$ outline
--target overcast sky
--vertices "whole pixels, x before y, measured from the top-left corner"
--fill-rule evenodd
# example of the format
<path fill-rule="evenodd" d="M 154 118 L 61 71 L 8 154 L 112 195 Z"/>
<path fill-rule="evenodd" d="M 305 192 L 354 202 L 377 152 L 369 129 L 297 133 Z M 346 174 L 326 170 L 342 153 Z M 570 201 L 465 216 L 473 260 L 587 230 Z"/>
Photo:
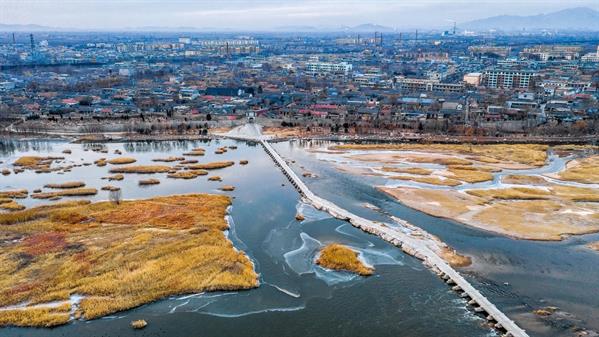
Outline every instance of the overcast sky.
<path fill-rule="evenodd" d="M 384 25 L 395 28 L 404 28 L 449 27 L 453 20 L 460 22 L 502 14 L 526 15 L 544 13 L 567 8 L 584 6 L 599 10 L 599 0 L 415 0 L 356 0 L 350 1 L 330 0 L 137 0 L 0 0 L 0 23 L 9 24 L 35 24 L 56 27 L 64 27 L 90 29 L 111 29 L 148 26 L 173 27 L 197 27 L 228 28 L 248 30 L 255 29 L 270 29 L 282 26 L 308 26 L 333 27 L 371 23 Z"/>

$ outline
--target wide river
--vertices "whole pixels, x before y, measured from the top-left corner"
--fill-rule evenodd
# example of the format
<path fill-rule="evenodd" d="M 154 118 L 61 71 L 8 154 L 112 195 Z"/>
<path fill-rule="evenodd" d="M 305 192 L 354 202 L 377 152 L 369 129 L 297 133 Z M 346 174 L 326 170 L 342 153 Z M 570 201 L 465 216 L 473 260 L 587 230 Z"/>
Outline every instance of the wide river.
<path fill-rule="evenodd" d="M 136 182 L 143 176 L 129 175 L 122 181 L 109 184 L 121 187 L 124 199 L 148 198 L 153 196 L 189 193 L 224 193 L 217 189 L 224 184 L 235 186 L 233 206 L 230 210 L 231 229 L 227 234 L 236 246 L 248 254 L 260 276 L 261 287 L 250 291 L 205 293 L 176 296 L 93 321 L 78 321 L 53 329 L 0 328 L 0 336 L 347 336 L 495 336 L 495 332 L 484 325 L 484 320 L 467 310 L 466 303 L 417 260 L 379 239 L 303 204 L 298 194 L 259 145 L 229 140 L 215 140 L 208 142 L 157 142 L 107 143 L 108 155 L 84 150 L 91 144 L 75 144 L 53 140 L 37 141 L 3 141 L 0 146 L 4 168 L 21 155 L 61 155 L 65 148 L 73 151 L 66 159 L 75 163 L 91 162 L 102 157 L 116 157 L 112 153 L 117 149 L 139 161 L 135 164 L 151 164 L 153 159 L 179 155 L 199 146 L 206 148 L 206 157 L 199 157 L 200 162 L 248 159 L 248 166 L 236 166 L 217 171 L 223 183 L 209 182 L 205 176 L 192 180 L 167 179 L 164 173 L 152 176 L 161 179 L 161 185 L 140 188 Z M 374 189 L 374 181 L 343 173 L 306 151 L 310 144 L 283 142 L 274 145 L 283 157 L 295 160 L 294 169 L 301 173 L 300 165 L 317 174 L 318 178 L 304 178 L 314 192 L 358 214 L 374 220 L 389 221 L 388 214 L 395 215 L 427 230 L 461 251 L 474 257 L 475 265 L 461 271 L 498 306 L 533 335 L 570 335 L 572 325 L 599 325 L 596 319 L 599 300 L 599 257 L 579 247 L 582 242 L 599 239 L 597 235 L 580 237 L 559 243 L 543 243 L 514 240 L 473 229 L 452 222 L 431 217 L 403 206 Z M 108 167 L 80 166 L 63 175 L 28 172 L 0 177 L 0 190 L 25 188 L 31 191 L 49 183 L 81 180 L 98 189 L 109 183 L 101 178 L 108 175 Z M 321 269 L 312 262 L 319 248 L 330 242 L 339 242 L 357 249 L 368 263 L 376 267 L 376 275 L 366 278 Z M 555 305 L 575 315 L 557 323 L 543 323 L 530 314 L 530 310 L 545 305 Z M 128 324 L 134 319 L 145 319 L 149 324 L 143 331 L 133 331 Z M 214 149 L 235 144 L 239 148 L 220 155 L 214 154 Z M 28 198 L 18 201 L 27 207 L 44 202 Z M 107 200 L 108 192 L 101 191 L 90 200 Z M 301 223 L 294 218 L 298 210 L 307 217 Z M 364 202 L 380 207 L 382 212 L 364 206 Z"/>

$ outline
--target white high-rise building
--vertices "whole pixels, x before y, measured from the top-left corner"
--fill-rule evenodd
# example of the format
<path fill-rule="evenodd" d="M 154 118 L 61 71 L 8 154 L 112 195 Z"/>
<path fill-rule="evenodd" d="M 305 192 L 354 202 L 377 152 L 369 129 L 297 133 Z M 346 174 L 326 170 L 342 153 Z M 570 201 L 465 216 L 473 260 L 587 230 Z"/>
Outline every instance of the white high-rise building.
<path fill-rule="evenodd" d="M 583 62 L 594 63 L 599 63 L 599 45 L 597 48 L 597 52 L 595 53 L 590 53 L 583 56 L 582 59 Z"/>
<path fill-rule="evenodd" d="M 353 69 L 352 65 L 346 62 L 335 63 L 323 62 L 307 62 L 306 65 L 306 73 L 307 73 L 313 76 L 319 75 L 334 74 L 344 75 L 346 76 L 350 74 Z"/>

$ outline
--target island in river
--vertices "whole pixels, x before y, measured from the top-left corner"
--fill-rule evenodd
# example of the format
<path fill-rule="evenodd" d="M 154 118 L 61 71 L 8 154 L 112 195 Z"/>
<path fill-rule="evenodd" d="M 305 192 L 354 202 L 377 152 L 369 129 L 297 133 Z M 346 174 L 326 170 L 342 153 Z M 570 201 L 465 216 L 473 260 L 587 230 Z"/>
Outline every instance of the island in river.
<path fill-rule="evenodd" d="M 464 224 L 521 239 L 542 240 L 561 240 L 564 236 L 599 232 L 599 177 L 597 148 L 588 146 L 551 146 L 532 144 L 506 145 L 481 145 L 463 144 L 457 145 L 429 144 L 345 144 L 330 147 L 331 156 L 341 156 L 345 163 L 337 165 L 340 169 L 358 174 L 386 177 L 388 183 L 377 188 L 410 207 L 434 216 L 451 219 Z M 567 163 L 561 167 L 555 163 Z"/>
<path fill-rule="evenodd" d="M 31 326 L 53 326 L 67 323 L 73 319 L 91 319 L 128 309 L 172 295 L 195 293 L 206 291 L 248 289 L 258 286 L 258 277 L 250 260 L 243 252 L 237 250 L 223 232 L 229 227 L 225 217 L 232 200 L 225 195 L 192 194 L 113 202 L 71 201 L 36 207 L 16 212 L 0 214 L 0 243 L 0 274 L 4 275 L 0 280 L 0 325 Z"/>

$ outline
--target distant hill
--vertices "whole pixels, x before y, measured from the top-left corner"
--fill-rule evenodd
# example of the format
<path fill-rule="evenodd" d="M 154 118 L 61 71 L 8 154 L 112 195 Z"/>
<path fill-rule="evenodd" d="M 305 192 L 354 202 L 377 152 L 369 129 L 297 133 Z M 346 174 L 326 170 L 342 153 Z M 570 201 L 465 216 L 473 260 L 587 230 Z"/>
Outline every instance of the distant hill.
<path fill-rule="evenodd" d="M 363 24 L 352 27 L 345 26 L 341 28 L 343 31 L 358 32 L 366 33 L 383 32 L 393 32 L 394 30 L 395 29 L 389 27 L 375 24 Z"/>
<path fill-rule="evenodd" d="M 17 25 L 7 24 L 0 24 L 0 31 L 5 32 L 29 32 L 44 31 L 63 30 L 61 29 L 31 24 L 21 25 L 15 24 Z"/>
<path fill-rule="evenodd" d="M 529 30 L 539 30 L 546 29 L 557 30 L 599 31 L 599 12 L 589 8 L 584 7 L 567 9 L 552 13 L 528 16 L 523 16 L 503 15 L 467 22 L 459 25 L 463 28 L 474 30 L 485 30 L 494 29 L 506 31 Z"/>

